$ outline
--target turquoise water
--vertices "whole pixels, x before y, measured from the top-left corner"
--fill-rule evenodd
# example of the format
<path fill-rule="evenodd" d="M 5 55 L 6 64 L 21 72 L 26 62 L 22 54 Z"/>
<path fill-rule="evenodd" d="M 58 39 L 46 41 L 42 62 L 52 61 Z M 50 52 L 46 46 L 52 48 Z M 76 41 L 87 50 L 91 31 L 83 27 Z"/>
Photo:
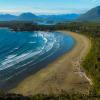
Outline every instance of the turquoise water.
<path fill-rule="evenodd" d="M 29 68 L 32 72 L 33 71 L 36 69 L 38 69 L 38 67 L 43 66 L 50 62 L 51 62 L 57 58 L 59 56 L 66 52 L 70 51 L 73 47 L 75 43 L 75 41 L 70 35 L 66 35 L 59 32 L 43 32 L 39 31 L 35 32 L 17 32 L 9 31 L 11 30 L 4 28 L 6 29 L 0 29 L 0 83 L 5 82 L 10 79 L 19 75 L 19 78 L 21 73 L 28 72 Z"/>

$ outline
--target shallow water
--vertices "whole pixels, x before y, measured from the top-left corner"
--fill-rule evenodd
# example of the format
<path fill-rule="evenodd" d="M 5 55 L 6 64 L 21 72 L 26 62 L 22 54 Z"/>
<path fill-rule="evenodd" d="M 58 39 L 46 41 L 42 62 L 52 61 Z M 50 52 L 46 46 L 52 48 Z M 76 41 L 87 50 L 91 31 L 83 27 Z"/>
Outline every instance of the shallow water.
<path fill-rule="evenodd" d="M 4 28 L 6 29 L 0 29 L 0 83 L 6 83 L 6 81 L 12 78 L 16 79 L 16 76 L 19 75 L 19 79 L 21 77 L 20 74 L 26 72 L 28 72 L 29 68 L 32 71 L 34 71 L 34 69 L 38 69 L 39 66 L 43 66 L 52 61 L 56 59 L 57 57 L 62 55 L 64 53 L 69 51 L 73 48 L 75 44 L 75 40 L 69 35 L 65 35 L 65 34 L 58 32 L 43 32 L 39 31 L 35 32 L 17 32 L 9 31 L 11 30 Z M 42 62 L 46 63 L 46 64 L 42 64 Z"/>

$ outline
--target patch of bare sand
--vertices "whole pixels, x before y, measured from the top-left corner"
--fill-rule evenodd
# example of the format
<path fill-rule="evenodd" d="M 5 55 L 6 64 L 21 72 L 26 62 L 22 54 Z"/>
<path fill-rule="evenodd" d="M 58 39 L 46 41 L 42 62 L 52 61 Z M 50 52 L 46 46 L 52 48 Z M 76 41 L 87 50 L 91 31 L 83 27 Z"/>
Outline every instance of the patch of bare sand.
<path fill-rule="evenodd" d="M 91 80 L 87 77 L 85 73 L 81 68 L 80 64 L 81 62 L 87 54 L 89 50 L 91 45 L 90 40 L 86 37 L 82 35 L 75 33 L 71 32 L 63 31 L 63 33 L 72 35 L 75 39 L 76 40 L 76 44 L 74 48 L 68 53 L 65 54 L 57 59 L 57 60 L 50 64 L 46 67 L 37 72 L 37 73 L 30 76 L 25 79 L 20 83 L 13 89 L 9 92 L 20 93 L 24 95 L 31 95 L 40 93 L 44 94 L 55 93 L 59 93 L 63 90 L 69 92 L 71 92 L 72 91 L 85 93 L 88 92 L 90 85 L 91 84 L 92 84 Z"/>

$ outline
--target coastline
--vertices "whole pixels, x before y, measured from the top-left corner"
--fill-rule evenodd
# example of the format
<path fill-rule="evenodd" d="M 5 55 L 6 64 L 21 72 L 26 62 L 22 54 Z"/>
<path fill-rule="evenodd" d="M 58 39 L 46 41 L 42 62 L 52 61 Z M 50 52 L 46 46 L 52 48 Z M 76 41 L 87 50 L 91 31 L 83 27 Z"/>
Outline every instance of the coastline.
<path fill-rule="evenodd" d="M 69 52 L 66 53 L 60 57 L 52 63 L 51 63 L 46 67 L 42 69 L 36 73 L 30 76 L 25 79 L 14 88 L 8 92 L 19 93 L 20 93 L 24 95 L 31 95 L 41 93 L 47 94 L 52 93 L 59 93 L 63 90 L 69 92 L 73 91 L 78 92 L 88 92 L 88 91 L 90 87 L 90 83 L 89 79 L 86 75 L 85 73 L 81 68 L 80 64 L 81 62 L 87 54 L 89 50 L 91 45 L 90 40 L 86 37 L 82 35 L 77 34 L 73 32 L 61 31 L 62 32 L 66 34 L 70 34 L 71 36 L 75 38 L 76 42 L 76 44 L 74 48 Z"/>
<path fill-rule="evenodd" d="M 53 32 L 49 34 L 51 37 L 50 39 L 52 39 L 52 37 L 54 42 L 53 43 L 53 44 L 49 41 L 50 42 L 50 44 L 48 48 L 48 44 L 46 41 L 47 45 L 47 48 L 45 45 L 44 51 L 43 49 L 41 53 L 44 53 L 38 57 L 36 61 L 33 60 L 34 58 L 30 61 L 29 62 L 28 64 L 22 67 L 20 66 L 16 71 L 16 68 L 13 72 L 13 68 L 10 67 L 8 71 L 8 69 L 6 70 L 2 70 L 0 74 L 5 77 L 0 78 L 1 79 L 0 82 L 0 90 L 7 91 L 8 91 L 13 88 L 15 87 L 26 78 L 31 75 L 35 74 L 35 73 L 43 68 L 44 68 L 49 64 L 51 63 L 64 54 L 69 51 L 74 47 L 75 43 L 75 41 L 73 37 L 62 33 L 63 32 Z M 52 35 L 53 33 L 54 34 L 53 36 L 55 37 L 53 39 Z M 44 52 L 47 50 L 48 50 L 48 52 Z M 45 36 L 44 38 L 46 39 Z M 24 64 L 26 63 L 25 61 Z M 6 74 L 9 73 L 8 75 Z M 29 53 L 28 55 L 30 55 Z M 15 65 L 14 67 L 16 67 Z M 45 34 L 46 36 L 46 33 Z M 49 37 L 48 39 L 49 40 Z"/>

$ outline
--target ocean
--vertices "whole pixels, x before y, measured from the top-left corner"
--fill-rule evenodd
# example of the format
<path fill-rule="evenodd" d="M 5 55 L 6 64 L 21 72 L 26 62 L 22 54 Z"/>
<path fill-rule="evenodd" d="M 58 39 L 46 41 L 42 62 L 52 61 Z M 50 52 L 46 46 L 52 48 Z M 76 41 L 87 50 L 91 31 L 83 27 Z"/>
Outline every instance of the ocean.
<path fill-rule="evenodd" d="M 74 47 L 75 43 L 75 42 L 74 38 L 69 35 L 66 35 L 60 32 L 45 32 L 41 31 L 27 32 L 14 32 L 7 28 L 0 28 L 0 89 L 13 87 L 13 83 L 14 84 L 20 81 L 25 78 L 25 77 L 31 73 L 34 73 L 44 67 L 48 64 L 55 60 L 60 56 L 66 52 L 68 52 Z"/>

